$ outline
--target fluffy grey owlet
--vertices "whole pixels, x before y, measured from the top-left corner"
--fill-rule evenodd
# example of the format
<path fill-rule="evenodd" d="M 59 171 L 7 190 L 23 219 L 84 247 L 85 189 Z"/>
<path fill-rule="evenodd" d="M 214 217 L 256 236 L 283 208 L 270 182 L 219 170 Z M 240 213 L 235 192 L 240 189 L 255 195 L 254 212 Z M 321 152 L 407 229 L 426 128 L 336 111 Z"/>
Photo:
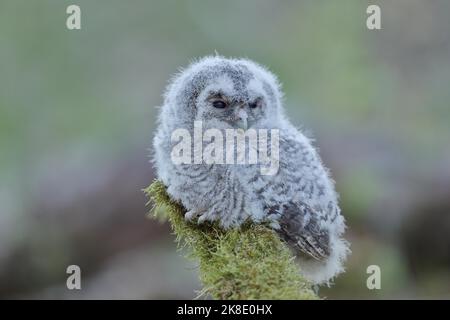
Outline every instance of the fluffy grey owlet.
<path fill-rule="evenodd" d="M 284 114 L 280 86 L 275 76 L 263 67 L 249 60 L 241 59 L 229 59 L 219 56 L 204 58 L 192 64 L 175 76 L 168 85 L 160 112 L 157 132 L 154 138 L 154 160 L 159 178 L 164 182 L 171 197 L 181 202 L 187 211 L 185 218 L 200 223 L 207 221 L 217 221 L 224 228 L 237 227 L 248 220 L 258 223 L 268 223 L 289 246 L 293 248 L 300 261 L 302 274 L 315 284 L 328 283 L 343 270 L 343 263 L 349 251 L 347 242 L 342 238 L 345 227 L 344 219 L 341 215 L 333 182 L 330 178 L 310 140 L 291 124 Z"/>

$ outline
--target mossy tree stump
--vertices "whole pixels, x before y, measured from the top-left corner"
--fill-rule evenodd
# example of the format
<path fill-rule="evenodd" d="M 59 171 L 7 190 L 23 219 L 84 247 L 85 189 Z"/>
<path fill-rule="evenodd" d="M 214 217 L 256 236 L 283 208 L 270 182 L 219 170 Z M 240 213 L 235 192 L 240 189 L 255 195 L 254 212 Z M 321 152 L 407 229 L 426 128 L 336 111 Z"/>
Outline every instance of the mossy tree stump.
<path fill-rule="evenodd" d="M 178 203 L 170 199 L 162 182 L 156 181 L 144 190 L 154 204 L 153 214 L 160 219 L 169 221 L 176 236 L 176 240 L 181 247 L 187 247 L 190 251 L 189 257 L 198 260 L 200 279 L 204 287 L 198 296 L 210 296 L 216 299 L 318 299 L 311 289 L 311 284 L 304 279 L 299 272 L 299 266 L 295 263 L 293 255 L 273 230 L 263 225 L 253 224 L 247 224 L 238 229 L 224 230 L 215 224 L 207 223 L 199 225 L 185 221 L 184 216 L 185 209 Z"/>

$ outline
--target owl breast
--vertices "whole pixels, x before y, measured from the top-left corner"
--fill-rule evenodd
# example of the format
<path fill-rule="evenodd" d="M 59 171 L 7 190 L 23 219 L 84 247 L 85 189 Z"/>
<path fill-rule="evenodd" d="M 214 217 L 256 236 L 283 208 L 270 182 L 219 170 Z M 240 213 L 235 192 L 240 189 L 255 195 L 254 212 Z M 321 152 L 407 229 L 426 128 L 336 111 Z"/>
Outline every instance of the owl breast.
<path fill-rule="evenodd" d="M 163 165 L 157 166 L 159 176 L 168 188 L 168 193 L 175 199 L 181 202 L 186 209 L 194 217 L 199 217 L 199 222 L 206 221 L 218 221 L 221 226 L 226 228 L 240 225 L 249 219 L 256 222 L 262 221 L 263 215 L 263 208 L 255 193 L 254 184 L 260 174 L 260 170 L 257 165 L 239 164 L 175 164 L 170 161 L 170 148 L 163 147 L 160 158 L 155 159 Z"/>

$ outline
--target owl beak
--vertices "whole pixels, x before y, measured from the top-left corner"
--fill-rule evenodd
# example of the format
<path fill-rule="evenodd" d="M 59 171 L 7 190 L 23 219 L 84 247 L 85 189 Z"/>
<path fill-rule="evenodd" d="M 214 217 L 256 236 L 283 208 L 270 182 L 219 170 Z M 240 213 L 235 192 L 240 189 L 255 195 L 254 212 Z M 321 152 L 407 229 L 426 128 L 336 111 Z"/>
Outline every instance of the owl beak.
<path fill-rule="evenodd" d="M 240 128 L 244 130 L 247 130 L 248 126 L 248 120 L 247 122 L 248 117 L 247 112 L 243 109 L 240 108 L 237 114 L 236 119 L 236 125 Z"/>

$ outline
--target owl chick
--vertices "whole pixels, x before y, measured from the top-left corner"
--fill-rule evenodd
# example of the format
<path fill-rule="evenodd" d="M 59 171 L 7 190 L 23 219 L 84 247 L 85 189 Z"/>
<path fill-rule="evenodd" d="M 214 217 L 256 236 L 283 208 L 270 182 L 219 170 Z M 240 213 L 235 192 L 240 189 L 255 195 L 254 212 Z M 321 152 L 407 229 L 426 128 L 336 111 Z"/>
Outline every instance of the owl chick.
<path fill-rule="evenodd" d="M 219 56 L 210 56 L 195 62 L 175 76 L 168 86 L 164 96 L 164 103 L 160 110 L 157 133 L 154 138 L 154 161 L 159 178 L 164 182 L 171 197 L 181 202 L 187 210 L 185 219 L 200 223 L 206 221 L 217 222 L 224 228 L 238 227 L 245 222 L 268 223 L 297 254 L 303 275 L 315 284 L 328 284 L 335 276 L 343 271 L 343 263 L 349 251 L 347 242 L 342 238 L 345 228 L 345 223 L 339 209 L 334 184 L 310 140 L 291 124 L 284 114 L 280 84 L 274 75 L 262 66 L 246 59 L 230 59 Z M 269 144 L 265 151 L 276 156 L 277 170 L 269 174 L 263 172 L 261 163 L 204 162 L 198 155 L 206 145 L 234 130 L 252 130 L 268 130 L 275 133 L 271 138 L 277 138 L 276 144 Z M 185 162 L 174 161 L 173 154 L 182 138 L 189 143 L 189 150 L 183 150 Z M 203 137 L 197 145 L 192 137 L 215 129 L 215 139 Z M 227 143 L 215 141 L 217 147 L 226 147 Z M 257 154 L 263 154 L 258 143 Z M 246 146 L 248 152 L 251 147 Z"/>

